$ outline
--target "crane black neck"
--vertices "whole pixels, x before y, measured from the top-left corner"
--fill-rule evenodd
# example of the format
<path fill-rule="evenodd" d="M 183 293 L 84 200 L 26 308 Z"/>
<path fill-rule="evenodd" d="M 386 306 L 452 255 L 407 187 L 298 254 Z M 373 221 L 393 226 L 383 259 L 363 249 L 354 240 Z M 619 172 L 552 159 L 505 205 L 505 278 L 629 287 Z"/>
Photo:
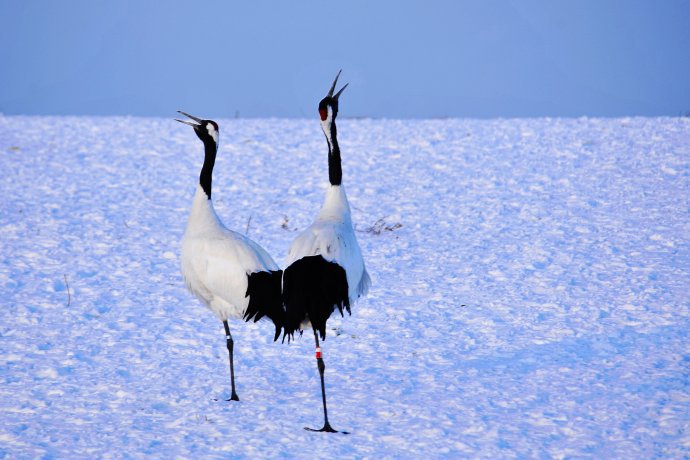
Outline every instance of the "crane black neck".
<path fill-rule="evenodd" d="M 340 150 L 337 139 L 337 129 L 334 119 L 330 126 L 330 138 L 327 137 L 329 152 L 328 158 L 329 170 L 329 180 L 331 185 L 341 185 L 342 179 L 342 174 Z"/>
<path fill-rule="evenodd" d="M 203 165 L 200 173 L 199 182 L 200 185 L 206 194 L 208 199 L 211 200 L 212 188 L 212 174 L 215 162 L 218 145 L 211 139 L 204 139 L 203 141 L 205 149 L 205 156 Z"/>

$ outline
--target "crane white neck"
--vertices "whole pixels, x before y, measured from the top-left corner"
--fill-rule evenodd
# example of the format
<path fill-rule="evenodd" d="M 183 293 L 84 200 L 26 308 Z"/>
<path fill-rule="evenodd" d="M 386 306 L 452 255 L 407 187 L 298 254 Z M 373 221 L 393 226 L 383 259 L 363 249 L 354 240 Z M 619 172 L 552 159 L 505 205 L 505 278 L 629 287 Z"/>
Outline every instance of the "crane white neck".
<path fill-rule="evenodd" d="M 322 207 L 317 218 L 319 220 L 335 220 L 342 221 L 346 223 L 351 223 L 351 213 L 349 204 L 343 184 L 339 185 L 332 185 L 328 187 Z"/>
<path fill-rule="evenodd" d="M 223 226 L 215 211 L 212 200 L 210 199 L 200 184 L 195 193 L 187 225 L 186 234 L 192 235 L 195 234 L 205 234 L 214 233 L 223 228 Z"/>
<path fill-rule="evenodd" d="M 321 121 L 321 126 L 327 140 L 329 152 L 328 158 L 329 170 L 329 178 L 330 184 L 336 186 L 342 184 L 342 172 L 340 151 L 337 139 L 337 129 L 333 113 L 332 106 L 327 106 L 327 118 Z"/>

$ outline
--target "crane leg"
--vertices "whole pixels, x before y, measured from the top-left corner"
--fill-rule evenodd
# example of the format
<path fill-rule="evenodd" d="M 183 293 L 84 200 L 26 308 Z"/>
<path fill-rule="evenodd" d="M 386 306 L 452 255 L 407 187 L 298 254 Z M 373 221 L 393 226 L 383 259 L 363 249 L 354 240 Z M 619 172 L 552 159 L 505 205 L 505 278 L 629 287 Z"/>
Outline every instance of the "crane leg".
<path fill-rule="evenodd" d="M 232 392 L 231 397 L 227 400 L 239 401 L 239 397 L 237 395 L 235 387 L 234 371 L 233 354 L 234 342 L 231 335 L 229 327 L 227 321 L 223 321 L 224 326 L 226 334 L 226 342 L 229 356 L 231 383 Z"/>
<path fill-rule="evenodd" d="M 323 360 L 319 343 L 318 334 L 316 330 L 314 330 L 315 339 L 316 343 L 316 353 L 317 365 L 319 372 L 320 376 L 322 397 L 324 414 L 324 426 L 318 430 L 310 428 L 305 427 L 305 429 L 309 431 L 322 432 L 337 433 L 338 431 L 334 430 L 330 425 L 328 420 L 326 398 L 324 378 L 325 365 Z"/>

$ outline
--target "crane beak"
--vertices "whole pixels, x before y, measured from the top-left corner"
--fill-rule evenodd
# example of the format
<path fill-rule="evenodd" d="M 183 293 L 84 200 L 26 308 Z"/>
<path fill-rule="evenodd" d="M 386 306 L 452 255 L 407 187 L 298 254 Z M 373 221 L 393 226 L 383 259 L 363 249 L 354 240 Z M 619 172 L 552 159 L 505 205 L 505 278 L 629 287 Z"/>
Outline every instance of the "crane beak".
<path fill-rule="evenodd" d="M 347 83 L 335 94 L 334 99 L 337 101 L 342 92 L 346 89 L 349 84 L 350 83 Z"/>
<path fill-rule="evenodd" d="M 334 92 L 337 81 L 342 71 L 342 69 L 341 69 L 336 76 L 334 81 L 327 95 L 327 96 L 332 97 Z"/>
<path fill-rule="evenodd" d="M 177 121 L 181 123 L 186 124 L 193 127 L 199 127 L 202 123 L 202 119 L 199 118 L 186 113 L 182 111 L 177 112 L 197 122 L 199 124 L 196 124 L 186 120 L 174 119 Z"/>
<path fill-rule="evenodd" d="M 342 71 L 342 69 L 341 69 L 336 76 L 334 81 L 328 93 L 327 97 L 331 97 L 336 100 L 338 99 L 340 95 L 343 91 L 348 85 L 349 83 L 342 87 L 335 95 L 335 97 L 333 94 L 339 77 Z"/>

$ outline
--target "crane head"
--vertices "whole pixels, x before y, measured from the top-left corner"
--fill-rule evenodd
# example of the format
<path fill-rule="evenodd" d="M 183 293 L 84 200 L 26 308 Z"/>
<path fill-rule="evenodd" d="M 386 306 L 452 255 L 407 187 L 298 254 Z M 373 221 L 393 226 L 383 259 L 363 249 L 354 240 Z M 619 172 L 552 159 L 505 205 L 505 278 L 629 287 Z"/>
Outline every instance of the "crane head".
<path fill-rule="evenodd" d="M 342 70 L 340 70 L 334 80 L 326 97 L 325 97 L 320 101 L 318 109 L 322 123 L 326 123 L 330 124 L 337 117 L 338 109 L 338 101 L 339 97 L 348 85 L 346 84 L 334 95 L 335 88 L 339 77 Z"/>
<path fill-rule="evenodd" d="M 217 149 L 219 134 L 219 128 L 217 123 L 212 120 L 201 119 L 181 111 L 177 112 L 191 119 L 192 121 L 176 119 L 179 122 L 193 127 L 196 134 L 204 143 L 213 142 Z"/>

